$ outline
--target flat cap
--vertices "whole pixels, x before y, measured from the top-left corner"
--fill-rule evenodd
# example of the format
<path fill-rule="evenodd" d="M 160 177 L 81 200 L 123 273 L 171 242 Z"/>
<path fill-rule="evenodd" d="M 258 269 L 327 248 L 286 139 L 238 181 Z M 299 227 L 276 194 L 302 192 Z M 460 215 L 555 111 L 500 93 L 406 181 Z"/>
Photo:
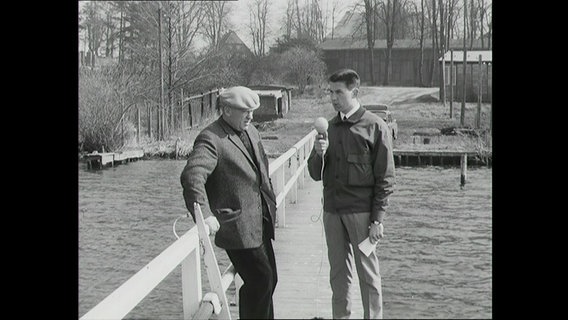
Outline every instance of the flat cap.
<path fill-rule="evenodd" d="M 220 91 L 219 96 L 219 101 L 221 105 L 229 106 L 229 107 L 243 110 L 247 111 L 251 111 L 257 109 L 260 105 L 260 100 L 258 94 L 249 88 L 242 86 L 234 86 Z"/>

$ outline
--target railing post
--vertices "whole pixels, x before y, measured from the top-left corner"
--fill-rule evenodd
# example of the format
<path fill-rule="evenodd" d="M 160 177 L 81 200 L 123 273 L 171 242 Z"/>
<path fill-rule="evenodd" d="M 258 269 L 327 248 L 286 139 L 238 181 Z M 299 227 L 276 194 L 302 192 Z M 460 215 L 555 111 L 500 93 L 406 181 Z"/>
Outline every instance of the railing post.
<path fill-rule="evenodd" d="M 186 320 L 191 319 L 193 315 L 199 308 L 202 297 L 201 268 L 201 259 L 199 253 L 200 248 L 198 245 L 183 261 L 181 266 L 182 268 L 182 291 L 183 305 L 184 319 Z"/>
<path fill-rule="evenodd" d="M 238 273 L 236 273 L 235 276 L 234 280 L 235 290 L 235 301 L 237 306 L 241 305 L 240 304 L 239 297 L 239 293 L 240 289 L 244 283 L 244 282 Z"/>
<path fill-rule="evenodd" d="M 298 151 L 298 166 L 301 166 L 303 163 L 305 159 L 305 148 L 306 144 L 304 144 Z M 301 189 L 303 189 L 305 184 L 305 180 L 304 175 L 305 169 L 303 169 L 303 172 L 299 175 L 298 180 L 298 187 Z"/>
<path fill-rule="evenodd" d="M 294 175 L 299 167 L 298 162 L 298 150 L 296 150 L 296 151 L 290 158 L 290 169 L 291 175 Z M 294 204 L 297 203 L 298 191 L 298 183 L 296 180 L 293 185 L 291 191 L 291 196 L 289 201 Z"/>
<path fill-rule="evenodd" d="M 305 153 L 305 157 L 308 158 L 311 153 L 315 137 L 311 137 L 306 145 L 304 145 Z M 305 179 L 310 179 L 309 172 L 306 165 L 305 169 L 304 167 L 303 178 Z"/>
<path fill-rule="evenodd" d="M 278 193 L 283 192 L 285 188 L 286 181 L 285 176 L 285 164 L 283 164 L 277 171 L 276 178 L 277 176 L 277 182 L 278 188 L 277 186 Z M 277 214 L 278 227 L 285 227 L 285 212 L 286 202 L 286 198 L 284 195 L 284 198 L 280 204 L 280 207 L 278 207 Z"/>

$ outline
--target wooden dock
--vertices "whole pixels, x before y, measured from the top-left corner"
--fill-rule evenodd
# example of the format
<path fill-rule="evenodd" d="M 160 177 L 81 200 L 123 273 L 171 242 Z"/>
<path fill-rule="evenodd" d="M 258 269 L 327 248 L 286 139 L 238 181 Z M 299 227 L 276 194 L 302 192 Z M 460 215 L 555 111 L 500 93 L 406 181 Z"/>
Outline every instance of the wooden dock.
<path fill-rule="evenodd" d="M 127 162 L 135 161 L 143 158 L 144 154 L 144 150 L 130 150 L 126 151 L 113 153 L 101 153 L 95 152 L 88 154 L 83 157 L 84 160 L 87 164 L 87 169 L 101 169 L 105 167 L 109 166 L 113 167 L 115 164 L 119 164 Z"/>
<path fill-rule="evenodd" d="M 482 159 L 478 153 L 474 151 L 435 150 L 418 150 L 398 149 L 394 149 L 393 152 L 395 160 L 395 165 L 415 166 L 428 165 L 438 165 L 442 166 L 447 165 L 460 165 L 462 156 L 466 155 L 469 164 L 474 164 L 491 165 L 491 154 L 486 159 Z"/>
<path fill-rule="evenodd" d="M 298 200 L 296 204 L 288 203 L 286 207 L 286 227 L 276 227 L 274 246 L 278 277 L 278 281 L 273 298 L 275 319 L 311 319 L 317 317 L 327 319 L 332 319 L 331 297 L 332 293 L 329 281 L 329 263 L 327 257 L 327 250 L 322 220 L 317 219 L 321 210 L 321 197 L 323 190 L 321 182 L 316 182 L 307 177 L 304 187 L 298 194 Z M 354 283 L 352 319 L 363 319 L 363 309 L 355 266 L 353 266 L 354 274 Z M 230 305 L 231 319 L 239 319 L 238 306 Z M 228 299 L 234 302 L 234 296 Z"/>
<path fill-rule="evenodd" d="M 274 294 L 275 319 L 310 319 L 316 317 L 332 319 L 331 302 L 331 288 L 329 282 L 329 263 L 327 257 L 327 250 L 322 220 L 318 218 L 322 209 L 321 198 L 323 190 L 321 182 L 316 182 L 307 177 L 304 187 L 298 194 L 297 204 L 286 204 L 286 227 L 276 229 L 274 247 L 279 279 Z M 354 277 L 353 311 L 352 318 L 363 318 L 363 310 L 356 273 Z"/>

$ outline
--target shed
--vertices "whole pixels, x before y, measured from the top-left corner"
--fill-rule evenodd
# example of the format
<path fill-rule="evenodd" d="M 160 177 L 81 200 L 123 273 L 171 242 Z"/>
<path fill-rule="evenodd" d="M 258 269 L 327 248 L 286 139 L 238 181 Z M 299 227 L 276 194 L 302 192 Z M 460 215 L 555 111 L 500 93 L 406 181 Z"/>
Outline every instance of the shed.
<path fill-rule="evenodd" d="M 291 87 L 276 85 L 258 85 L 254 86 L 247 86 L 259 95 L 260 101 L 260 106 L 254 113 L 254 118 L 259 121 L 263 121 L 272 120 L 276 118 L 281 118 L 290 110 L 291 102 Z"/>
<path fill-rule="evenodd" d="M 480 72 L 481 70 L 482 102 L 491 102 L 492 96 L 492 50 L 466 50 L 466 92 L 466 101 L 471 102 L 478 101 L 478 94 L 480 78 Z M 463 50 L 448 50 L 439 60 L 440 65 L 444 64 L 445 93 L 446 99 L 450 99 L 451 94 L 450 77 L 451 64 L 453 63 L 453 75 L 452 80 L 454 101 L 463 99 L 463 78 L 464 70 L 463 66 L 464 60 L 464 55 Z M 481 67 L 479 60 L 481 55 Z"/>

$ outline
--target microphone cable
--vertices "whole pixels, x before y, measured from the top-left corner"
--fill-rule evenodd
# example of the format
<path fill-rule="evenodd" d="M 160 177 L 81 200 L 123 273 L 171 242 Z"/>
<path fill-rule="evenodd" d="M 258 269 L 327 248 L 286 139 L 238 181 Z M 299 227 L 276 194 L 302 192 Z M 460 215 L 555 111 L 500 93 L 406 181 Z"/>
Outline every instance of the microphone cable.
<path fill-rule="evenodd" d="M 324 241 L 326 241 L 324 237 L 325 232 L 323 222 L 321 218 L 324 211 L 323 207 L 324 203 L 323 188 L 322 188 L 321 205 L 320 211 L 318 216 L 311 215 L 311 221 L 314 222 L 320 221 L 321 227 L 321 236 L 322 240 L 321 241 L 322 245 L 320 262 L 316 279 L 316 315 L 319 314 L 319 306 L 318 302 L 319 298 L 318 296 L 319 290 L 319 285 L 323 263 L 325 247 Z M 320 173 L 320 177 L 322 182 L 322 187 L 323 187 L 323 173 L 325 165 L 325 153 L 322 153 L 322 165 Z M 318 319 L 317 315 L 314 319 Z"/>

